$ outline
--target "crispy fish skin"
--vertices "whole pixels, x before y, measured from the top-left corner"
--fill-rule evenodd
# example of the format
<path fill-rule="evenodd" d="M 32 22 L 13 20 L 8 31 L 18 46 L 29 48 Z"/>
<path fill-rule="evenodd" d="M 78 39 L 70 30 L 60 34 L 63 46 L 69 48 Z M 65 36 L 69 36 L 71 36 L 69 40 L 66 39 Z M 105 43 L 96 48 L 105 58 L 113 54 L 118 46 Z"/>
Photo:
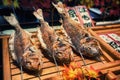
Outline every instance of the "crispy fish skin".
<path fill-rule="evenodd" d="M 14 27 L 15 27 L 16 31 L 15 29 L 14 37 L 12 34 L 10 40 L 9 39 L 10 43 L 12 40 L 13 46 L 14 53 L 13 51 L 12 56 L 14 55 L 14 60 L 18 62 L 17 63 L 25 68 L 25 69 L 33 71 L 37 71 L 41 70 L 43 64 L 42 60 L 41 51 L 36 48 L 32 42 L 31 36 L 29 32 L 26 31 L 21 28 L 18 22 L 13 14 L 10 15 L 12 16 L 4 16 L 4 17 L 8 23 Z"/>
<path fill-rule="evenodd" d="M 60 39 L 56 34 L 53 28 L 50 27 L 46 21 L 45 22 L 42 15 L 42 11 L 43 10 L 39 9 L 37 11 L 33 13 L 36 17 L 37 18 L 40 20 L 40 24 L 41 24 L 40 30 L 37 31 L 39 31 L 41 35 L 38 35 L 38 37 L 42 35 L 43 42 L 40 43 L 45 43 L 42 45 L 45 45 L 44 48 L 45 49 L 50 53 L 48 54 L 46 55 L 49 55 L 51 57 L 53 57 L 54 56 L 57 61 L 57 62 L 61 63 L 65 63 L 66 64 L 71 63 L 69 62 L 73 60 L 73 54 L 71 46 L 65 41 Z"/>
<path fill-rule="evenodd" d="M 91 35 L 86 32 L 88 31 L 85 31 L 83 27 L 80 27 L 79 23 L 76 23 L 78 22 L 72 20 L 69 15 L 65 10 L 63 4 L 60 2 L 57 3 L 59 4 L 55 4 L 53 3 L 54 6 L 58 11 L 61 15 L 62 17 L 63 22 L 62 22 L 63 24 L 62 25 L 68 35 L 71 39 L 72 42 L 75 47 L 75 51 L 79 53 L 83 53 L 81 54 L 88 57 L 97 57 L 99 56 L 101 52 L 99 47 L 98 46 L 100 45 L 97 45 L 97 41 L 96 43 L 95 38 L 92 44 L 91 42 L 92 40 L 91 39 L 94 39 L 90 36 Z M 85 40 L 84 43 L 82 43 L 83 40 Z M 89 38 L 88 40 L 86 40 L 84 39 Z"/>
<path fill-rule="evenodd" d="M 85 39 L 86 40 L 86 38 L 93 39 L 93 38 L 88 35 L 88 34 L 81 30 L 78 29 L 80 28 L 73 26 L 75 25 L 70 24 L 68 20 L 67 21 L 66 16 L 64 21 L 63 19 L 63 24 L 64 22 L 63 26 L 67 33 L 70 37 L 72 42 L 76 49 L 76 51 L 79 51 L 80 50 L 84 56 L 90 57 L 94 57 L 99 56 L 100 52 L 101 54 L 99 47 L 96 46 L 97 43 L 95 41 L 92 43 L 89 42 L 93 40 L 84 41 L 86 42 L 83 43 L 80 41 Z"/>

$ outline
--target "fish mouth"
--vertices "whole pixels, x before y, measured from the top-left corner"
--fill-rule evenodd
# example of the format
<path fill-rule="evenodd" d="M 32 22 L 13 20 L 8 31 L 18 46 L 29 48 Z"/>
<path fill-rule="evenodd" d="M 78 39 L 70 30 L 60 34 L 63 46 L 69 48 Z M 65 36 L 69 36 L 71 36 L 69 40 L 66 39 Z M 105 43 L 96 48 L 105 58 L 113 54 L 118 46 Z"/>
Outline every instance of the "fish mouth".
<path fill-rule="evenodd" d="M 89 46 L 82 46 L 81 48 L 81 52 L 82 52 L 84 56 L 90 57 L 94 57 L 100 55 L 100 51 L 98 47 L 96 46 L 91 46 L 87 45 Z"/>
<path fill-rule="evenodd" d="M 73 55 L 72 48 L 69 46 L 63 46 L 61 47 L 56 50 L 54 55 L 56 59 L 59 63 L 65 64 L 69 64 L 72 60 L 73 62 Z"/>
<path fill-rule="evenodd" d="M 21 62 L 23 67 L 26 69 L 33 71 L 40 71 L 42 67 L 42 63 L 41 56 L 37 53 L 28 51 L 25 53 L 24 54 L 22 57 L 22 61 Z"/>

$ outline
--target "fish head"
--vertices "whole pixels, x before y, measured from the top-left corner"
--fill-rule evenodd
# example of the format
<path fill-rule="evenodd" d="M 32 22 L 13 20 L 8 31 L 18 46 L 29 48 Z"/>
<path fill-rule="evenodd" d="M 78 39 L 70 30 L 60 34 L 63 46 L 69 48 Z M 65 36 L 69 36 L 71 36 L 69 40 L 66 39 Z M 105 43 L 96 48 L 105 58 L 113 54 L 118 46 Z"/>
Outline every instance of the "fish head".
<path fill-rule="evenodd" d="M 91 45 L 87 44 L 88 45 L 83 44 L 81 47 L 81 51 L 83 54 L 84 55 L 88 57 L 92 57 L 99 56 L 101 52 L 100 51 L 99 47 L 95 45 Z"/>
<path fill-rule="evenodd" d="M 97 40 L 94 38 L 87 35 L 88 36 L 80 40 L 81 47 L 80 48 L 80 49 L 83 54 L 84 55 L 88 57 L 96 57 L 100 55 L 102 53 L 101 50 L 100 46 Z"/>
<path fill-rule="evenodd" d="M 58 42 L 55 46 L 57 47 L 53 49 L 55 49 L 54 52 L 55 50 L 54 55 L 57 61 L 61 63 L 68 64 L 72 61 L 73 61 L 73 53 L 72 49 L 70 45 L 63 42 Z"/>
<path fill-rule="evenodd" d="M 27 52 L 26 50 L 22 57 L 22 61 L 21 62 L 23 67 L 29 70 L 33 71 L 37 71 L 41 70 L 42 66 L 42 61 L 40 53 L 40 51 L 34 51 L 28 50 Z"/>

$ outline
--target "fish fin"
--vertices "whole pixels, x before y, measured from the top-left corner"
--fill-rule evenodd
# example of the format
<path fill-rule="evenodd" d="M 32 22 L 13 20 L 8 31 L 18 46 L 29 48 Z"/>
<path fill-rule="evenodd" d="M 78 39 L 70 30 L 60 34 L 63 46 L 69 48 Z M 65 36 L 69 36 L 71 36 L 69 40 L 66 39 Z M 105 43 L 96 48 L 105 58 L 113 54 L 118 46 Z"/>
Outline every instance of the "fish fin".
<path fill-rule="evenodd" d="M 29 36 L 29 38 L 32 44 L 35 45 L 35 41 L 36 40 L 32 39 L 32 33 L 28 32 L 29 31 L 24 30 Z"/>
<path fill-rule="evenodd" d="M 41 45 L 43 49 L 47 49 L 47 47 L 42 37 L 42 32 L 41 34 L 40 28 L 37 28 L 37 36 Z"/>
<path fill-rule="evenodd" d="M 63 26 L 62 24 L 60 27 L 63 32 L 67 38 L 68 42 L 72 45 L 72 43 L 71 39 L 68 35 Z"/>
<path fill-rule="evenodd" d="M 38 9 L 37 12 L 41 19 L 42 20 L 44 20 L 43 15 L 42 9 Z"/>
<path fill-rule="evenodd" d="M 13 60 L 16 61 L 17 61 L 17 57 L 15 52 L 14 49 L 14 37 L 15 33 L 11 34 L 11 35 L 9 39 L 9 51 Z"/>
<path fill-rule="evenodd" d="M 63 13 L 64 11 L 64 7 L 63 3 L 59 1 L 57 4 L 52 3 L 53 6 L 57 9 L 59 13 Z"/>
<path fill-rule="evenodd" d="M 3 16 L 4 18 L 10 25 L 15 26 L 18 24 L 19 24 L 19 23 L 16 18 L 14 14 L 12 12 L 10 16 Z"/>

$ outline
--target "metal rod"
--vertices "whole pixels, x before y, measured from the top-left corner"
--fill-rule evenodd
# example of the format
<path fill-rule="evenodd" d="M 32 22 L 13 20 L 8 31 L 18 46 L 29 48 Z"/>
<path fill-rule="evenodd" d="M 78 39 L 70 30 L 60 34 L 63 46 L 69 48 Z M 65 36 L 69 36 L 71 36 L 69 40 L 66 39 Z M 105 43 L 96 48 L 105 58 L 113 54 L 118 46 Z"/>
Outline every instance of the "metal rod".
<path fill-rule="evenodd" d="M 33 5 L 33 10 L 36 11 L 36 9 Z"/>
<path fill-rule="evenodd" d="M 58 75 L 60 75 L 61 76 L 59 68 L 56 60 L 54 54 L 52 55 L 54 56 L 52 56 L 54 60 L 56 67 L 57 72 L 58 70 Z"/>
<path fill-rule="evenodd" d="M 81 51 L 80 50 L 78 46 L 77 45 L 78 51 L 82 59 L 84 66 L 86 66 L 87 65 L 83 56 Z M 78 41 L 79 41 L 79 40 L 78 39 Z M 79 43 L 79 45 L 80 45 L 80 44 Z"/>
<path fill-rule="evenodd" d="M 20 70 L 21 76 L 21 80 L 23 80 L 23 69 L 21 63 L 20 64 Z"/>
<path fill-rule="evenodd" d="M 82 59 L 84 65 L 86 66 L 87 65 L 83 56 L 80 50 L 78 51 Z"/>
<path fill-rule="evenodd" d="M 38 79 L 41 80 L 39 73 L 38 74 Z"/>
<path fill-rule="evenodd" d="M 18 20 L 15 10 L 14 5 L 13 4 L 14 4 L 12 0 L 12 5 L 13 6 L 11 6 L 14 14 L 17 20 Z"/>
<path fill-rule="evenodd" d="M 54 15 L 53 17 L 54 13 L 54 7 L 52 10 L 52 26 L 53 28 L 54 19 Z"/>

